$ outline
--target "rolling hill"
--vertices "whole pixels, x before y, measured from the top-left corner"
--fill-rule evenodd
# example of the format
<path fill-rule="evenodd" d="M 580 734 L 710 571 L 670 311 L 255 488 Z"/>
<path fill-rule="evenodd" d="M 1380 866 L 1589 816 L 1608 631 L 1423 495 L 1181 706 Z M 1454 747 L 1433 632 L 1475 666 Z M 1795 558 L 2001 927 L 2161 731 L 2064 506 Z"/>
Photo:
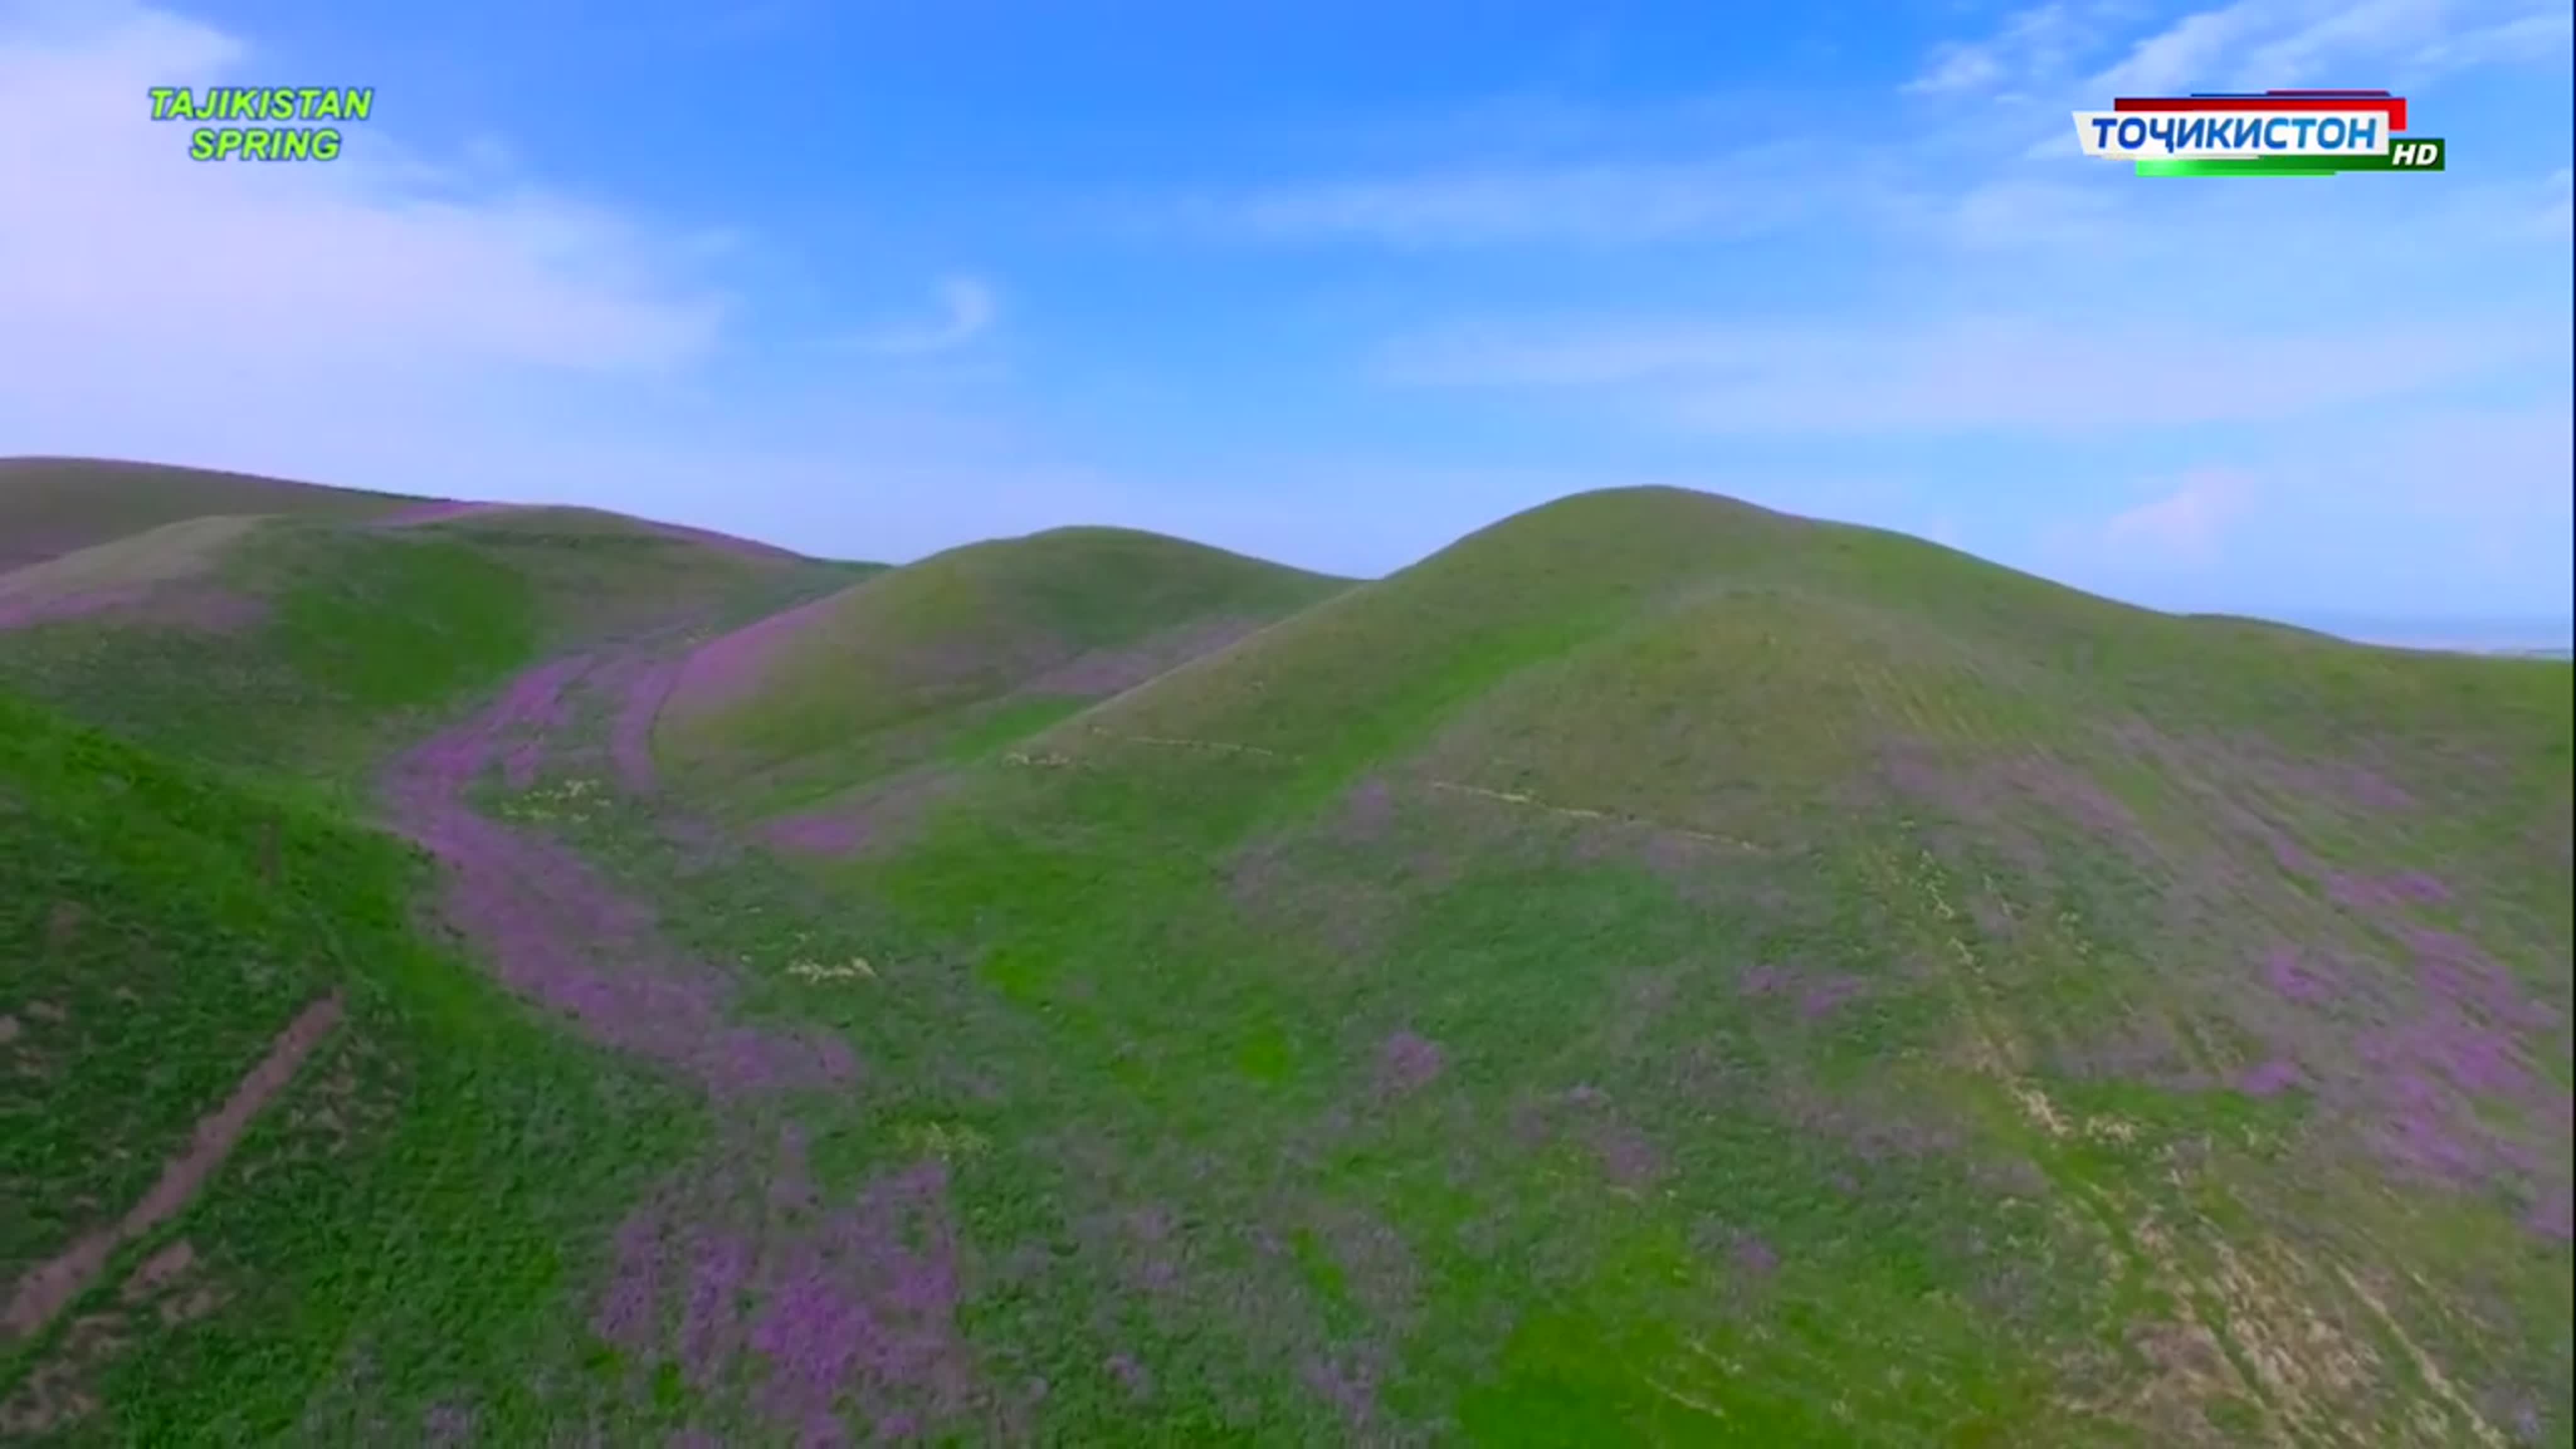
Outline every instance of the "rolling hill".
<path fill-rule="evenodd" d="M 421 500 L 247 475 L 149 463 L 73 458 L 0 458 L 0 572 L 188 519 L 216 515 L 290 515 L 355 520 L 389 514 Z"/>
<path fill-rule="evenodd" d="M 1330 594 L 1344 583 L 1160 536 L 1113 529 L 1077 528 L 963 547 L 854 584 L 837 594 L 705 643 L 688 656 L 662 714 L 656 742 L 704 786 L 720 790 L 754 780 L 766 802 L 784 804 L 858 790 L 920 765 L 1002 747 L 1096 698 L 1122 691 Z"/>
<path fill-rule="evenodd" d="M 124 1442 L 190 1427 L 328 1442 L 827 1442 L 2569 1444 L 2570 1340 L 2572 681 L 2567 663 L 2378 650 L 2271 625 L 2130 610 L 1914 540 L 1671 490 L 1584 494 L 1503 521 L 1387 578 L 1355 585 L 1117 529 L 1033 534 L 879 571 L 760 554 L 605 515 L 435 506 L 395 519 L 261 518 L 232 497 L 89 506 L 136 529 L 0 579 L 0 601 L 124 593 L 0 628 L 0 949 L 35 966 L 0 1005 L 1 1251 L 13 1287 L 0 1374 L 6 1432 Z"/>

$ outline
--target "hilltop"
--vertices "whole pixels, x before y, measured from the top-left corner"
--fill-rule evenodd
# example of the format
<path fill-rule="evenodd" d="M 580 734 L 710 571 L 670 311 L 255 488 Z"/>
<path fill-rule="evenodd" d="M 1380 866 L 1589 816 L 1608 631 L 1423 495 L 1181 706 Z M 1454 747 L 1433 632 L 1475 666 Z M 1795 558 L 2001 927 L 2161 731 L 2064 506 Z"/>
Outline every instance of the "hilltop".
<path fill-rule="evenodd" d="M 983 1442 L 2568 1443 L 2576 694 L 2567 663 L 2377 649 L 2256 621 L 2168 617 L 2111 603 L 1904 537 L 1657 488 L 1580 495 L 1501 521 L 1389 577 L 1357 584 L 1122 529 L 1064 529 L 880 569 L 799 559 L 601 514 L 414 504 L 370 516 L 278 517 L 226 492 L 81 506 L 136 527 L 1 579 L 0 947 L 36 965 L 0 1013 L 1 1263 L 15 1285 L 0 1360 L 0 1425 L 129 1439 L 210 1423 L 238 1436 L 406 1441 L 924 1436 Z"/>

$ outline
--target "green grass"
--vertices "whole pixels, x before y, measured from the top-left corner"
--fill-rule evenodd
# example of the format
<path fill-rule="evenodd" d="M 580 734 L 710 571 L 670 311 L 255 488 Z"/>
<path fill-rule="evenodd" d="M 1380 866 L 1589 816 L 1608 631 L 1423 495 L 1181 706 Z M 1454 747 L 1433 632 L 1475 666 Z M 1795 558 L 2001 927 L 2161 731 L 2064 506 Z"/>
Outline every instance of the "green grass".
<path fill-rule="evenodd" d="M 530 510 L 388 532 L 276 518 L 227 546 L 211 580 L 258 604 L 247 626 L 211 633 L 110 614 L 0 632 L 0 669 L 29 692 L 132 738 L 238 765 L 352 788 L 393 742 L 420 731 L 445 708 L 492 687 L 545 653 L 680 625 L 706 630 L 821 593 L 865 567 L 746 559 L 569 511 Z"/>
<path fill-rule="evenodd" d="M 125 955 L 197 962 L 139 1007 L 115 995 L 119 955 L 41 959 L 68 1023 L 147 1012 L 76 1053 L 74 1107 L 31 1125 L 22 1261 L 122 1200 L 300 999 L 345 981 L 389 1106 L 367 1170 L 335 1175 L 315 1159 L 209 1189 L 179 1231 L 314 1299 L 246 1298 L 101 1372 L 100 1434 L 176 1423 L 228 1374 L 227 1424 L 348 1442 L 400 1439 L 430 1402 L 475 1404 L 486 1436 L 779 1432 L 778 1368 L 746 1340 L 706 1379 L 680 1287 L 728 1233 L 780 1254 L 883 1232 L 834 1279 L 878 1321 L 911 1323 L 894 1264 L 955 1234 L 955 1280 L 905 1279 L 946 1314 L 892 1370 L 847 1376 L 838 1410 L 861 1436 L 894 1414 L 956 1441 L 2017 1444 L 2569 1442 L 2570 1249 L 2543 1229 L 2569 1177 L 2571 684 L 2567 664 L 2426 656 L 2119 607 L 1914 541 L 1662 489 L 1582 496 L 1503 522 L 1389 579 L 1350 587 L 1139 534 L 1079 530 L 963 550 L 867 577 L 816 605 L 735 695 L 664 716 L 661 796 L 614 789 L 603 742 L 618 701 L 577 687 L 535 781 L 476 785 L 486 814 L 574 849 L 682 955 L 735 970 L 734 1029 L 829 1031 L 858 1058 L 853 1085 L 707 1103 L 520 1011 L 411 931 L 417 867 L 285 782 L 322 757 L 344 778 L 557 653 L 665 659 L 847 582 L 815 565 L 750 573 L 595 519 L 503 515 L 428 528 L 393 554 L 331 528 L 274 531 L 236 566 L 288 583 L 264 626 L 214 650 L 88 621 L 0 636 L 0 672 L 153 753 L 24 708 L 0 719 L 11 836 L 24 934 L 67 892 L 123 912 Z M 712 848 L 713 824 L 900 775 L 943 783 L 908 838 L 846 859 Z M 595 1339 L 613 1223 L 649 1199 L 701 1237 L 664 1250 L 666 1320 L 644 1345 Z M 1038 687 L 1054 670 L 1224 617 L 1277 623 L 1105 698 Z M 918 1163 L 941 1164 L 938 1195 L 898 1233 L 865 1216 Z M 180 689 L 238 688 L 222 732 L 180 730 Z M 793 1296 L 773 1263 L 734 1284 L 744 1327 Z M 781 1199 L 790 1123 L 818 1197 Z M 60 1331 L 10 1360 L 19 1382 L 72 1351 Z M 2406 1144 L 2459 1154 L 2448 1178 L 2404 1165 Z"/>
<path fill-rule="evenodd" d="M 348 1015 L 177 1217 L 118 1253 L 92 1288 L 37 1337 L 8 1344 L 0 1378 L 18 1387 L 48 1357 L 69 1355 L 105 1410 L 73 1427 L 85 1442 L 248 1442 L 313 1434 L 350 1441 L 370 1422 L 408 1438 L 427 1406 L 460 1389 L 484 1406 L 486 1432 L 539 1434 L 548 1414 L 530 1397 L 535 1373 L 577 1362 L 584 1336 L 558 1312 L 565 1287 L 591 1270 L 597 1233 L 656 1166 L 686 1146 L 699 1110 L 676 1090 L 570 1040 L 414 932 L 413 901 L 424 872 L 408 850 L 67 723 L 15 697 L 0 696 L 0 944 L 11 960 L 12 1072 L 1 1092 L 1 1258 L 10 1279 L 141 1196 L 299 1009 L 328 992 L 344 993 Z M 151 1253 L 184 1239 L 196 1263 L 160 1301 L 125 1303 L 120 1286 Z M 118 1345 L 100 1350 L 74 1326 L 104 1316 Z M 159 1314 L 202 1290 L 205 1316 Z"/>
<path fill-rule="evenodd" d="M 1098 688 L 1077 682 L 1049 689 L 1048 673 L 1097 653 L 1160 647 L 1162 667 L 1180 663 L 1195 647 L 1192 626 L 1265 623 L 1331 594 L 1342 582 L 1155 535 L 1110 529 L 1065 529 L 957 549 L 853 585 L 772 641 L 718 640 L 703 651 L 664 715 L 658 747 L 708 794 L 747 780 L 764 808 L 775 809 L 877 779 L 963 748 L 972 752 L 1016 737 L 999 731 L 1042 720 L 1057 700 Z M 1030 686 L 1046 697 L 1035 703 L 1009 697 Z"/>

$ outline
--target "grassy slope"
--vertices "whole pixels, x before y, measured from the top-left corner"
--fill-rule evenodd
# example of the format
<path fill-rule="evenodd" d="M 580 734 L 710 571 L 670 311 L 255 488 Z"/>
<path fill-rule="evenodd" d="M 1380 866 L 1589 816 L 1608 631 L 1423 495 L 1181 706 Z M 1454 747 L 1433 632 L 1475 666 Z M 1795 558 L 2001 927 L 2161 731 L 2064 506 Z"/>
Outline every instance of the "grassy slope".
<path fill-rule="evenodd" d="M 424 722 L 543 655 L 672 626 L 707 630 L 798 602 L 867 568 L 739 555 L 587 510 L 524 509 L 391 531 L 274 517 L 226 545 L 212 582 L 254 604 L 247 623 L 211 632 L 170 628 L 141 613 L 82 617 L 0 632 L 0 668 L 23 688 L 142 741 L 213 754 L 225 761 L 347 780 Z M 120 541 L 38 566 L 56 572 L 128 546 Z"/>
<path fill-rule="evenodd" d="M 585 1292 L 606 1251 L 596 1230 L 691 1140 L 703 1108 L 664 1077 L 582 1044 L 418 932 L 428 877 L 415 852 L 346 818 L 374 812 L 367 776 L 386 753 L 546 654 L 683 628 L 714 630 L 829 589 L 865 568 L 741 555 L 584 510 L 522 510 L 393 532 L 276 518 L 225 536 L 211 577 L 260 608 L 213 633 L 133 610 L 0 631 L 0 953 L 28 965 L 9 982 L 0 1055 L 9 1061 L 0 1276 L 8 1281 L 134 1203 L 299 1009 L 338 990 L 348 1014 L 180 1215 L 121 1247 L 93 1286 L 34 1338 L 0 1338 L 0 1413 L 11 1436 L 54 1422 L 75 1441 L 140 1442 L 184 1432 L 240 1440 L 408 1441 L 460 1414 L 503 1439 L 533 1439 L 595 1399 L 598 1344 L 566 1296 Z M 39 567 L 137 577 L 117 540 Z M 157 1291 L 140 1265 L 184 1241 L 194 1262 Z M 147 505 L 184 513 L 213 501 L 155 494 Z"/>
<path fill-rule="evenodd" d="M 1582 497 L 1518 518 L 993 754 L 977 749 L 1030 679 L 1198 612 L 1282 611 L 1330 586 L 1214 567 L 1181 598 L 1103 614 L 1102 541 L 1173 558 L 1164 542 L 1078 532 L 1062 569 L 902 570 L 838 597 L 901 642 L 856 671 L 838 631 L 755 709 L 677 722 L 663 746 L 720 805 L 775 798 L 774 761 L 845 780 L 944 756 L 956 786 L 908 848 L 807 866 L 698 849 L 682 807 L 562 773 L 486 796 L 503 816 L 578 843 L 697 953 L 746 967 L 752 1012 L 823 1023 L 859 1052 L 864 1088 L 757 1109 L 789 1115 L 827 1198 L 882 1192 L 934 1162 L 959 1256 L 931 1336 L 867 1372 L 842 1408 L 860 1425 L 898 1405 L 968 1439 L 1341 1441 L 1447 1433 L 1485 1442 L 2194 1442 L 2285 1432 L 2312 1442 L 2441 1442 L 2476 1430 L 2567 1443 L 2569 1254 L 2561 1232 L 2567 1168 L 2570 737 L 2567 667 L 2367 651 L 2259 626 L 2144 616 L 1912 542 L 1663 491 Z M 246 1255 L 227 1283 L 334 1282 L 390 1222 L 490 1255 L 530 1296 L 465 1300 L 394 1252 L 382 1298 L 316 1293 L 348 1355 L 301 1349 L 306 1319 L 228 1310 L 110 1388 L 124 1424 L 161 1423 L 227 1367 L 246 1406 L 296 1404 L 339 1438 L 453 1396 L 499 1426 L 752 1427 L 762 1352 L 739 1345 L 716 1380 L 679 1315 L 701 1257 L 662 1264 L 669 1341 L 605 1348 L 582 1327 L 605 1286 L 608 1201 L 667 1148 L 653 1090 L 595 1054 L 533 1049 L 504 1005 L 469 991 L 455 1029 L 498 1043 L 389 1047 L 393 1060 L 464 1057 L 475 1092 L 409 1092 L 376 1130 L 426 1151 L 470 1109 L 495 1157 L 439 1177 L 394 1145 L 298 1228 L 231 1227 L 269 1178 L 223 1179 L 174 1230 Z M 528 558 L 596 560 L 593 543 L 480 540 L 464 518 L 403 542 L 277 530 L 267 623 L 218 646 L 90 622 L 0 635 L 0 675 L 170 747 L 262 767 L 322 758 L 343 774 L 537 655 L 635 631 L 657 594 L 713 628 L 824 585 L 815 573 L 658 590 L 670 560 L 638 551 L 569 589 Z M 26 874 L 58 837 L 76 865 L 0 896 L 122 910 L 127 932 L 209 957 L 188 1021 L 118 1038 L 214 1042 L 183 1082 L 100 1039 L 69 1055 L 105 1133 L 149 1161 L 303 991 L 335 979 L 397 1004 L 468 989 L 418 948 L 232 950 L 236 942 L 361 940 L 405 889 L 397 859 L 281 802 L 264 767 L 228 786 L 22 711 L 0 722 L 15 848 L 0 866 Z M 790 1246 L 818 1227 L 742 1158 L 718 1155 L 711 1189 L 695 1229 Z M 564 1153 L 561 1184 L 501 1197 L 489 1235 L 429 1182 L 526 1185 L 528 1152 Z M 40 958 L 71 1026 L 137 1007 L 60 954 Z M 116 811 L 154 771 L 212 793 L 169 831 Z M 233 678 L 268 714 L 181 735 L 170 711 Z M 136 1169 L 67 1150 L 68 1125 L 30 1156 L 112 1200 Z M 267 834 L 358 864 L 279 899 Z M 189 1344 L 271 1343 L 262 1369 Z M 6 1245 L 17 1261 L 58 1241 L 30 1220 Z M 768 1313 L 806 1287 L 744 1282 Z"/>
<path fill-rule="evenodd" d="M 83 1442 L 411 1441 L 434 1404 L 463 1387 L 483 1406 L 486 1432 L 531 1437 L 546 1373 L 578 1383 L 587 1339 L 558 1309 L 594 1247 L 578 1230 L 638 1190 L 642 1174 L 677 1150 L 691 1105 L 675 1091 L 552 1030 L 412 929 L 420 863 L 392 842 L 149 754 L 0 694 L 0 950 L 13 960 L 9 1073 L 0 1089 L 0 1271 L 9 1279 L 136 1199 L 301 1007 L 339 990 L 348 1012 L 183 1215 L 119 1250 L 94 1287 L 41 1336 L 0 1345 L 12 1434 L 37 1429 L 76 1392 L 106 1406 L 71 1427 Z M 155 1295 L 131 1286 L 145 1260 L 184 1241 L 194 1261 Z"/>
<path fill-rule="evenodd" d="M 1052 1076 L 994 1137 L 1089 1143 L 1202 1227 L 1189 1252 L 1236 1268 L 1190 1286 L 1193 1327 L 1242 1356 L 1203 1388 L 1303 1352 L 1367 1366 L 1385 1413 L 1503 1443 L 1657 1436 L 1907 1443 L 2000 1437 L 2226 1438 L 2262 1427 L 2367 1440 L 2541 1416 L 2564 1443 L 2567 1135 L 2569 688 L 2565 667 L 2368 651 L 2262 627 L 2142 615 L 1892 536 L 1804 523 L 1688 494 L 1586 496 L 1519 518 L 1057 727 L 1030 747 L 1066 766 L 987 770 L 906 854 L 840 867 L 839 892 L 872 901 L 886 950 L 967 965 L 1047 1042 Z M 1243 1247 L 1359 1222 L 1379 1261 L 1322 1246 L 1286 1277 Z M 1440 1080 L 1392 1105 L 1372 1083 L 1413 1034 L 1439 1044 Z"/>
<path fill-rule="evenodd" d="M 289 514 L 320 518 L 357 519 L 392 510 L 409 501 L 401 497 L 222 472 L 135 462 L 55 458 L 0 458 L 0 559 L 1 572 L 185 519 L 216 514 Z"/>
<path fill-rule="evenodd" d="M 874 780 L 929 761 L 992 751 L 1078 708 L 1096 689 L 1122 687 L 1230 636 L 1325 597 L 1342 582 L 1155 535 L 1110 529 L 1068 529 L 963 547 L 866 580 L 792 618 L 772 620 L 706 646 L 691 663 L 663 716 L 657 746 L 706 791 L 750 779 L 763 805 L 774 808 Z"/>

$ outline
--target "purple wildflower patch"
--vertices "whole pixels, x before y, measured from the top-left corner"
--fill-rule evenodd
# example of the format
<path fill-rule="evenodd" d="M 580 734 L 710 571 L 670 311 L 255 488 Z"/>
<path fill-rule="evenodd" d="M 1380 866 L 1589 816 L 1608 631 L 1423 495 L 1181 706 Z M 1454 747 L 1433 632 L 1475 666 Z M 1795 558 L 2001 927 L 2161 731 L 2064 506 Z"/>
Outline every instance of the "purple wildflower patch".
<path fill-rule="evenodd" d="M 1836 973 L 1808 985 L 1800 993 L 1799 1009 L 1802 1016 L 1813 1019 L 1828 1015 L 1845 1003 L 1866 994 L 1867 983 L 1860 978 Z"/>
<path fill-rule="evenodd" d="M 650 1349 L 659 1339 L 660 1272 L 662 1264 L 662 1216 L 657 1204 L 648 1203 L 630 1214 L 620 1225 L 613 1240 L 613 1259 L 608 1292 L 593 1322 L 599 1337 L 624 1349 Z"/>
<path fill-rule="evenodd" d="M 517 505 L 459 500 L 425 500 L 379 515 L 370 521 L 372 527 L 399 528 L 429 524 L 457 518 L 510 510 Z"/>
<path fill-rule="evenodd" d="M 672 680 L 665 706 L 675 713 L 686 714 L 722 709 L 755 691 L 777 655 L 806 630 L 828 621 L 848 599 L 848 589 L 783 611 L 710 640 L 691 651 Z"/>
<path fill-rule="evenodd" d="M 1757 1277 L 1767 1277 L 1778 1270 L 1780 1262 L 1777 1252 L 1758 1236 L 1747 1233 L 1738 1236 L 1732 1251 L 1733 1262 L 1742 1270 Z"/>
<path fill-rule="evenodd" d="M 1105 1363 L 1106 1370 L 1121 1383 L 1132 1398 L 1141 1401 L 1151 1397 L 1153 1390 L 1151 1377 L 1147 1370 L 1130 1355 L 1119 1353 L 1111 1356 Z"/>
<path fill-rule="evenodd" d="M 1337 823 L 1339 833 L 1350 839 L 1365 843 L 1383 839 L 1391 828 L 1395 812 L 1393 791 L 1385 780 L 1371 776 L 1353 787 L 1346 796 Z"/>
<path fill-rule="evenodd" d="M 455 1404 L 442 1402 L 430 1405 L 422 1415 L 422 1441 L 436 1449 L 451 1449 L 474 1442 L 476 1418 L 471 1409 Z"/>
<path fill-rule="evenodd" d="M 829 1414 L 845 1394 L 872 1410 L 946 1417 L 964 1404 L 969 1386 L 968 1363 L 953 1321 L 958 1295 L 955 1232 L 945 1213 L 945 1169 L 929 1161 L 872 1185 L 853 1208 L 837 1216 L 787 1254 L 750 1333 L 750 1346 L 768 1362 L 767 1406 L 782 1419 L 804 1422 Z"/>
<path fill-rule="evenodd" d="M 636 1368 L 674 1364 L 688 1384 L 719 1402 L 732 1396 L 728 1384 L 750 1380 L 751 1407 L 792 1440 L 845 1443 L 849 1422 L 925 1434 L 956 1426 L 975 1389 L 972 1359 L 954 1321 L 959 1292 L 957 1239 L 941 1165 L 932 1160 L 883 1174 L 837 1205 L 812 1192 L 799 1130 L 784 1128 L 771 1161 L 746 1119 L 736 1119 L 708 1160 L 666 1183 L 620 1227 L 595 1326 L 605 1338 L 634 1354 Z"/>
<path fill-rule="evenodd" d="M 1366 1428 L 1376 1414 L 1376 1375 L 1372 1365 L 1355 1355 L 1346 1363 L 1341 1358 L 1309 1357 L 1303 1367 L 1302 1376 L 1309 1388 L 1339 1409 L 1352 1429 Z"/>
<path fill-rule="evenodd" d="M 664 701 L 680 675 L 682 661 L 659 661 L 636 671 L 624 684 L 610 733 L 610 755 L 621 786 L 633 794 L 649 793 L 657 786 L 651 736 Z"/>
<path fill-rule="evenodd" d="M 1222 616 L 1197 621 L 1155 633 L 1122 648 L 1089 651 L 1049 667 L 1021 687 L 1022 694 L 1100 698 L 1123 693 L 1200 656 L 1221 650 L 1260 628 L 1261 620 Z"/>
<path fill-rule="evenodd" d="M 797 854 L 840 857 L 854 855 L 896 843 L 923 820 L 932 805 L 954 788 L 957 777 L 924 771 L 886 783 L 868 786 L 842 799 L 767 822 L 761 832 L 770 845 Z"/>
<path fill-rule="evenodd" d="M 1592 1134 L 1593 1149 L 1606 1178 L 1614 1185 L 1631 1189 L 1645 1186 L 1660 1177 L 1662 1170 L 1661 1155 L 1644 1133 L 1623 1123 L 1608 1123 L 1597 1127 Z"/>
<path fill-rule="evenodd" d="M 735 557 L 767 561 L 790 562 L 799 560 L 802 556 L 782 547 L 698 527 L 641 519 L 630 520 L 647 531 L 671 540 L 698 544 Z"/>
<path fill-rule="evenodd" d="M 2562 1185 L 2546 1193 L 2525 1216 L 2523 1225 L 2535 1234 L 2562 1243 L 2576 1240 L 2576 1199 L 2567 1186 Z"/>
<path fill-rule="evenodd" d="M 739 1234 L 719 1229 L 699 1229 L 691 1251 L 689 1283 L 680 1330 L 679 1360 L 689 1382 L 703 1391 L 713 1388 L 726 1365 L 734 1360 L 742 1349 L 742 1328 L 736 1311 L 738 1301 L 751 1287 L 755 1262 L 750 1242 Z"/>
<path fill-rule="evenodd" d="M 397 829 L 429 850 L 446 866 L 445 913 L 510 987 L 566 1013 L 602 1041 L 690 1071 L 712 1091 L 725 1095 L 847 1080 L 856 1070 L 845 1043 L 830 1035 L 754 1031 L 725 1022 L 730 983 L 719 971 L 677 958 L 659 938 L 650 908 L 614 892 L 578 856 L 558 844 L 478 815 L 461 797 L 515 735 L 538 734 L 570 716 L 563 692 L 589 665 L 577 655 L 523 673 L 488 710 L 430 738 L 397 760 L 381 790 Z"/>
<path fill-rule="evenodd" d="M 2272 988 L 2285 999 L 2304 1004 L 2323 1002 L 2335 993 L 2321 971 L 2302 959 L 2297 948 L 2283 945 L 2272 948 L 2265 958 L 2265 974 Z"/>
<path fill-rule="evenodd" d="M 2302 1082 L 2305 1078 L 2296 1064 L 2287 1060 L 2275 1058 L 2261 1063 L 2249 1069 L 2240 1076 L 2238 1086 L 2247 1095 L 2258 1097 L 2274 1096 Z"/>
<path fill-rule="evenodd" d="M 135 584 L 51 594 L 0 595 L 0 632 L 114 614 L 132 623 L 211 634 L 237 633 L 263 621 L 268 615 L 267 601 L 231 590 L 202 585 L 166 587 Z"/>
<path fill-rule="evenodd" d="M 1427 1085 L 1439 1075 L 1443 1064 L 1443 1051 L 1437 1043 L 1408 1031 L 1397 1031 L 1382 1044 L 1379 1056 L 1378 1084 L 1381 1094 L 1392 1096 L 1403 1095 Z"/>
<path fill-rule="evenodd" d="M 1738 994 L 1752 999 L 1794 995 L 1800 1015 L 1811 1020 L 1827 1016 L 1846 1003 L 1869 993 L 1869 983 L 1863 978 L 1843 973 L 1829 973 L 1809 979 L 1790 968 L 1771 963 L 1747 967 L 1737 975 Z"/>

